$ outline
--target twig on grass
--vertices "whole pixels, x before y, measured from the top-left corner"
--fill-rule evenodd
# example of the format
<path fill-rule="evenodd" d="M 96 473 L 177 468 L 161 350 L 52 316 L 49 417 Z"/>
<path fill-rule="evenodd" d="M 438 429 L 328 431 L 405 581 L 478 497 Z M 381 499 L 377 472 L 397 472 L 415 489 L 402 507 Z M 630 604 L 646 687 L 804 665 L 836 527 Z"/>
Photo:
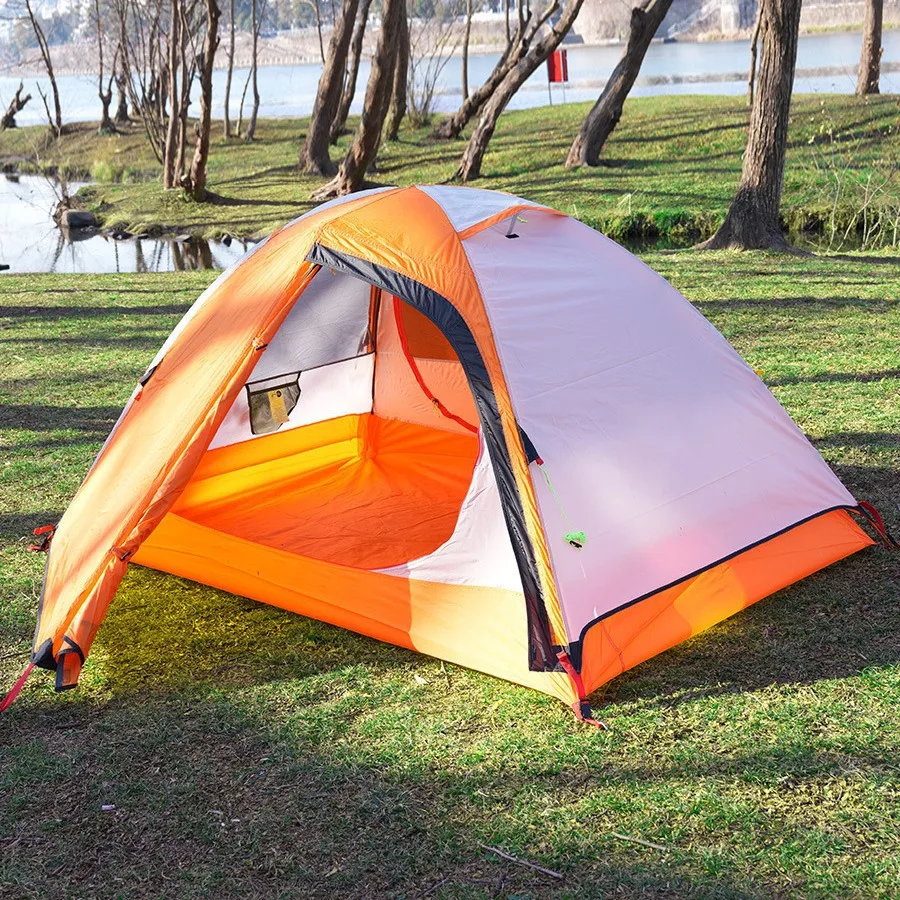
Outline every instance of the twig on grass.
<path fill-rule="evenodd" d="M 419 898 L 425 898 L 433 893 L 449 881 L 449 877 L 444 877 L 429 888 L 425 891 L 423 893 L 419 894 Z"/>
<path fill-rule="evenodd" d="M 512 862 L 525 866 L 541 873 L 560 880 L 564 879 L 564 875 L 558 872 L 548 869 L 536 864 L 509 854 L 497 848 L 477 842 L 479 846 L 498 855 L 503 858 Z"/>
<path fill-rule="evenodd" d="M 634 843 L 653 849 L 659 850 L 665 852 L 669 852 L 670 848 L 666 847 L 666 846 L 650 842 L 640 838 L 613 832 L 611 833 L 612 837 L 625 841 Z"/>

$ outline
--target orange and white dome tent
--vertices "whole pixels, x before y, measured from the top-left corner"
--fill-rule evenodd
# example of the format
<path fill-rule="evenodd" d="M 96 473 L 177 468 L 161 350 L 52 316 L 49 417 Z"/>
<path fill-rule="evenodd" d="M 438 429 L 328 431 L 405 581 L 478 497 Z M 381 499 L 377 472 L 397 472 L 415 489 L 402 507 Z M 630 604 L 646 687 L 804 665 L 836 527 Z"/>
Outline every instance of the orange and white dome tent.
<path fill-rule="evenodd" d="M 237 593 L 542 690 L 572 704 L 579 717 L 588 717 L 587 695 L 609 679 L 798 579 L 876 542 L 860 524 L 879 528 L 876 514 L 860 507 L 755 374 L 712 326 L 669 284 L 617 244 L 559 212 L 501 193 L 452 186 L 371 190 L 324 205 L 277 232 L 218 280 L 196 301 L 153 360 L 56 530 L 50 549 L 32 663 L 55 671 L 58 690 L 73 687 L 127 566 L 133 562 Z"/>

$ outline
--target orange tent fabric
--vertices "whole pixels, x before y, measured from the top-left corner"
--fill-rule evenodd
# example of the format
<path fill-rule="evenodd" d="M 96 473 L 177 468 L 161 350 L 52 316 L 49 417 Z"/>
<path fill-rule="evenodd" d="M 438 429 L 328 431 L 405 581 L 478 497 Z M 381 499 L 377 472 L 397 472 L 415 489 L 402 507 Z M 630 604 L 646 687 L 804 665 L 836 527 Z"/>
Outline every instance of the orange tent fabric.
<path fill-rule="evenodd" d="M 763 386 L 727 344 L 678 294 L 625 251 L 559 213 L 508 195 L 466 188 L 385 188 L 324 205 L 273 235 L 202 294 L 152 362 L 58 527 L 51 546 L 33 651 L 34 664 L 57 671 L 57 688 L 73 687 L 128 564 L 154 567 L 505 678 L 559 697 L 586 716 L 586 694 L 623 671 L 808 574 L 874 543 L 859 507 Z"/>

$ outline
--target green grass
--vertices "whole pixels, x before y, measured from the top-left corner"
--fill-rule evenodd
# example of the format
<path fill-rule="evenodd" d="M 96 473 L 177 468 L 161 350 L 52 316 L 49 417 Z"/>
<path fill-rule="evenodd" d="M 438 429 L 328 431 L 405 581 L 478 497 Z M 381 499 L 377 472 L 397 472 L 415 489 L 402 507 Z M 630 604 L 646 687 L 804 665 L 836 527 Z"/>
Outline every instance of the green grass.
<path fill-rule="evenodd" d="M 742 97 L 676 96 L 628 100 L 624 115 L 605 152 L 606 167 L 568 172 L 561 163 L 589 105 L 575 104 L 504 114 L 486 159 L 480 186 L 511 191 L 558 208 L 617 238 L 663 237 L 682 244 L 710 235 L 722 218 L 738 185 L 748 109 Z M 217 125 L 210 162 L 209 186 L 220 198 L 219 202 L 198 204 L 185 200 L 180 191 L 164 193 L 159 185 L 159 167 L 139 129 L 117 137 L 99 137 L 94 126 L 76 125 L 59 146 L 45 140 L 46 130 L 30 128 L 0 134 L 0 158 L 20 167 L 57 168 L 105 179 L 85 191 L 84 203 L 100 213 L 107 225 L 142 231 L 189 229 L 202 236 L 265 234 L 309 208 L 309 194 L 322 180 L 298 175 L 296 163 L 306 125 L 304 120 L 262 120 L 255 143 L 225 142 Z M 900 102 L 897 97 L 801 96 L 794 99 L 783 208 L 784 220 L 794 233 L 813 232 L 828 248 L 900 246 L 900 188 L 896 176 L 899 158 Z M 384 147 L 373 181 L 383 184 L 437 183 L 451 178 L 462 151 L 462 142 L 432 142 L 427 130 L 402 132 L 402 141 Z M 332 158 L 338 159 L 351 138 L 343 137 Z"/>
<path fill-rule="evenodd" d="M 0 728 L 0 896 L 91 897 L 582 898 L 896 898 L 900 893 L 900 566 L 885 550 L 870 550 L 816 575 L 615 680 L 594 698 L 611 731 L 579 727 L 561 703 L 533 692 L 151 570 L 132 567 L 98 636 L 79 690 L 55 696 L 46 673 L 36 671 Z M 9 685 L 27 658 L 44 558 L 25 550 L 31 528 L 58 518 L 147 362 L 211 273 L 137 276 L 13 276 L 0 281 L 0 580 L 0 681 Z M 682 254 L 646 257 L 718 326 L 765 379 L 852 490 L 880 505 L 894 531 L 900 530 L 900 292 L 894 264 L 865 257 L 802 259 L 753 254 Z M 479 846 L 493 846 L 564 874 L 560 881 L 502 859 Z M 660 844 L 664 851 L 617 838 L 617 833 Z"/>

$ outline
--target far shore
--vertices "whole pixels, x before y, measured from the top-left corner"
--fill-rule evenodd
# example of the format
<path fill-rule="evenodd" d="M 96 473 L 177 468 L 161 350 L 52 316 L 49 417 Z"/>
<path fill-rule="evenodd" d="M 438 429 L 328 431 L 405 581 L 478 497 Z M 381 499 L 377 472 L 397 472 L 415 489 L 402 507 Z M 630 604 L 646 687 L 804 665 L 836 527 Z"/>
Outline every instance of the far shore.
<path fill-rule="evenodd" d="M 308 33 L 282 32 L 260 40 L 258 67 L 321 65 L 314 29 L 306 29 Z M 74 65 L 74 60 L 92 59 L 96 49 L 93 43 L 73 43 L 51 47 L 56 76 L 89 76 L 98 74 L 95 65 Z M 46 72 L 39 57 L 35 56 L 21 63 L 10 63 L 0 67 L 0 76 L 15 78 L 46 77 Z M 672 42 L 691 43 L 725 42 L 748 40 L 750 36 L 749 28 L 734 33 L 704 32 L 689 37 L 668 39 Z M 237 34 L 234 69 L 248 69 L 251 63 L 249 52 L 250 34 L 241 32 Z M 470 44 L 469 56 L 485 56 L 502 53 L 506 44 L 497 41 Z M 861 33 L 862 24 L 855 24 L 836 27 L 801 29 L 801 35 L 812 36 L 830 33 Z M 579 38 L 567 46 L 587 49 L 626 45 L 624 40 L 614 39 L 583 41 Z M 222 71 L 227 67 L 223 41 L 217 54 L 215 68 Z M 900 23 L 884 23 L 884 32 L 900 29 Z M 453 57 L 461 56 L 461 48 L 455 47 L 449 55 Z M 327 43 L 330 29 L 323 29 L 323 37 Z M 665 39 L 657 38 L 654 42 L 665 43 Z"/>

